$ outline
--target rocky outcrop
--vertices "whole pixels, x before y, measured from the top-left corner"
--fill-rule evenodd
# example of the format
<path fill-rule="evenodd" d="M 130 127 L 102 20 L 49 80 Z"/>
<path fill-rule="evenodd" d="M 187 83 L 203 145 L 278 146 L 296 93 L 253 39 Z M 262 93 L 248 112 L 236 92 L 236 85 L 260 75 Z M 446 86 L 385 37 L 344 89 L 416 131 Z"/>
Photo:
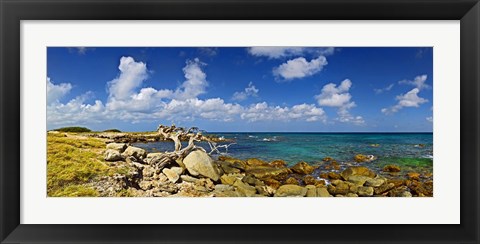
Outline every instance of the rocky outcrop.
<path fill-rule="evenodd" d="M 198 150 L 190 153 L 183 159 L 183 163 L 190 174 L 194 176 L 198 176 L 199 175 L 207 177 L 215 181 L 217 181 L 220 177 L 218 170 L 215 165 L 213 159 L 206 153 L 202 151 Z"/>

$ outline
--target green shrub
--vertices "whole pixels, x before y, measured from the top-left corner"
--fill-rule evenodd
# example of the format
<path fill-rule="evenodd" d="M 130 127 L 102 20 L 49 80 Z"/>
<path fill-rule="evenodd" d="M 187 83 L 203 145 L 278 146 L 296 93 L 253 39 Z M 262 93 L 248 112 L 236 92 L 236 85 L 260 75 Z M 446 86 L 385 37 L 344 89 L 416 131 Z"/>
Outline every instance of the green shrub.
<path fill-rule="evenodd" d="M 62 127 L 64 128 L 55 129 L 55 131 L 66 132 L 91 132 L 91 130 L 87 128 L 83 127 Z"/>
<path fill-rule="evenodd" d="M 120 130 L 116 129 L 109 129 L 107 130 L 102 131 L 104 132 L 122 132 Z"/>

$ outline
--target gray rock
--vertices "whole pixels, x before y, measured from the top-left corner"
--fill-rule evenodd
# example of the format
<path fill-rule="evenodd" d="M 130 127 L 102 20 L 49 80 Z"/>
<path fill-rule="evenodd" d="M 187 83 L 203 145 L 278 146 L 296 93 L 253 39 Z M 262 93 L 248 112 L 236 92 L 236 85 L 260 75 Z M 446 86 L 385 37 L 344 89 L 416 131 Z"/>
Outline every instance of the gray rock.
<path fill-rule="evenodd" d="M 317 195 L 316 191 L 317 191 L 316 187 L 312 185 L 308 185 L 304 187 L 308 189 L 307 190 L 306 197 L 316 197 Z"/>
<path fill-rule="evenodd" d="M 119 161 L 123 160 L 123 158 L 119 151 L 111 149 L 107 149 L 104 154 L 104 159 L 107 161 L 111 161 L 109 162 L 115 161 Z"/>
<path fill-rule="evenodd" d="M 307 192 L 307 188 L 296 185 L 281 185 L 277 190 L 274 196 L 277 197 L 287 197 L 291 196 L 296 197 L 303 197 L 305 196 Z"/>
<path fill-rule="evenodd" d="M 215 166 L 212 158 L 206 153 L 202 151 L 198 150 L 190 153 L 184 158 L 183 163 L 186 167 L 189 173 L 194 176 L 202 175 L 216 181 L 218 180 L 220 176 Z"/>
<path fill-rule="evenodd" d="M 119 151 L 121 153 L 123 153 L 127 147 L 127 144 L 125 143 L 108 143 L 106 147 L 107 149 L 111 149 Z"/>
<path fill-rule="evenodd" d="M 365 186 L 379 187 L 380 186 L 384 183 L 385 183 L 385 179 L 379 178 L 378 176 L 372 179 L 367 179 L 365 183 Z"/>
<path fill-rule="evenodd" d="M 138 159 L 142 160 L 143 159 L 147 156 L 147 152 L 143 149 L 137 147 L 129 146 L 128 145 L 127 149 L 121 154 L 125 157 L 131 156 L 137 159 Z"/>
<path fill-rule="evenodd" d="M 371 179 L 370 177 L 359 175 L 351 175 L 348 179 L 348 181 L 354 183 L 354 184 L 359 186 L 363 186 L 367 180 Z"/>
<path fill-rule="evenodd" d="M 219 184 L 217 185 L 215 185 L 215 191 L 230 191 L 234 190 L 234 187 L 229 185 Z"/>
<path fill-rule="evenodd" d="M 233 185 L 238 192 L 245 196 L 250 197 L 254 196 L 256 193 L 256 188 L 245 183 L 239 179 L 237 179 Z"/>
<path fill-rule="evenodd" d="M 183 180 L 182 181 L 194 183 L 198 181 L 199 181 L 199 179 L 188 175 L 182 175 L 179 177 Z"/>
<path fill-rule="evenodd" d="M 184 169 L 180 167 L 171 167 L 170 169 L 179 175 L 181 175 L 184 171 Z"/>

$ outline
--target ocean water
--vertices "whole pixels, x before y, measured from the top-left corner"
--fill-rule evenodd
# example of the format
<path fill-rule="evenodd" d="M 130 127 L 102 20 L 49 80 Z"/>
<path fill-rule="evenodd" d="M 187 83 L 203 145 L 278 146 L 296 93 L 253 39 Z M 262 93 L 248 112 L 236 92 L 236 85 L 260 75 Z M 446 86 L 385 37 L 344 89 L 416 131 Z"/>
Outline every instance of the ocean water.
<path fill-rule="evenodd" d="M 209 133 L 234 140 L 235 143 L 228 148 L 228 155 L 234 157 L 242 159 L 251 158 L 258 158 L 267 161 L 282 159 L 290 165 L 303 161 L 313 164 L 320 164 L 323 158 L 330 157 L 342 164 L 348 164 L 353 161 L 353 157 L 357 154 L 375 155 L 378 159 L 369 164 L 374 167 L 380 168 L 387 164 L 395 164 L 415 168 L 422 168 L 432 172 L 433 162 L 433 133 L 427 133 Z M 138 143 L 134 145 L 143 148 L 150 152 L 160 152 L 173 150 L 173 142 L 154 142 L 150 143 Z M 208 144 L 201 141 L 198 145 L 210 152 Z"/>

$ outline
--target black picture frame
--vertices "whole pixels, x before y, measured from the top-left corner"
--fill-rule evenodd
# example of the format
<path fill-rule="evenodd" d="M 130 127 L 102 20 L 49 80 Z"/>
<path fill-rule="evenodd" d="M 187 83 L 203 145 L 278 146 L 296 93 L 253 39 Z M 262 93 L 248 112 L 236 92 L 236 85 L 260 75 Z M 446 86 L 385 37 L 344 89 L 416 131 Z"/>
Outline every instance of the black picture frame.
<path fill-rule="evenodd" d="M 277 0 L 89 0 L 0 0 L 0 68 L 1 77 L 0 88 L 0 226 L 0 243 L 283 243 L 479 243 L 479 178 L 479 131 L 480 7 L 479 0 Z M 20 224 L 20 122 L 20 20 L 136 20 L 146 20 L 237 20 L 381 20 L 460 20 L 461 26 L 461 214 L 461 224 L 455 225 L 32 225 Z"/>

